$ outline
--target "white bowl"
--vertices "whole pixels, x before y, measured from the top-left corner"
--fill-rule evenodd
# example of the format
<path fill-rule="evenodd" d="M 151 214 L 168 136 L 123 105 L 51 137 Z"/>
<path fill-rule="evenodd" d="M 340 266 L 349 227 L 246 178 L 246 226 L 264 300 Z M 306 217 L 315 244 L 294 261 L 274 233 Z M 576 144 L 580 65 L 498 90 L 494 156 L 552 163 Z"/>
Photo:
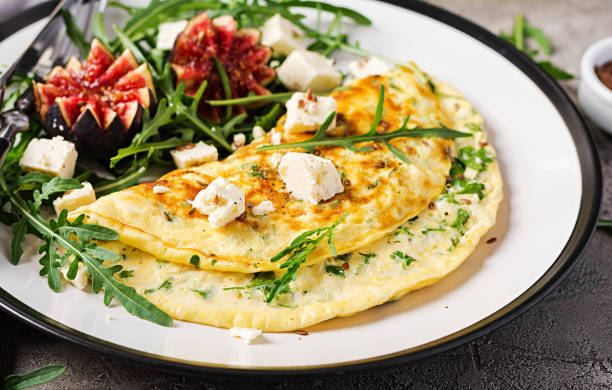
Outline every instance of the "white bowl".
<path fill-rule="evenodd" d="M 582 58 L 581 63 L 581 76 L 578 94 L 579 104 L 592 121 L 612 135 L 612 90 L 606 87 L 597 76 L 595 72 L 595 67 L 612 60 L 612 36 L 596 42 L 587 49 Z"/>

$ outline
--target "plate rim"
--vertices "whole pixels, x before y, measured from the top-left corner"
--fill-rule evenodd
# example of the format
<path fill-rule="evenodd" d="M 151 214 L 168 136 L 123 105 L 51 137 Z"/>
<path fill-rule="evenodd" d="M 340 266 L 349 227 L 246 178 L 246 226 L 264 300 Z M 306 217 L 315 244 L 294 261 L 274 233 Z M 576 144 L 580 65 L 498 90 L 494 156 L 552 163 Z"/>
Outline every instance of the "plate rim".
<path fill-rule="evenodd" d="M 503 56 L 526 76 L 533 81 L 557 110 L 569 130 L 579 158 L 582 184 L 581 198 L 578 216 L 572 232 L 560 254 L 548 270 L 523 293 L 502 308 L 474 324 L 444 337 L 422 345 L 382 356 L 330 364 L 286 367 L 259 367 L 198 363 L 145 352 L 115 344 L 75 330 L 52 319 L 26 305 L 0 287 L 0 308 L 9 314 L 43 331 L 89 349 L 143 365 L 171 371 L 196 375 L 230 375 L 234 377 L 248 377 L 256 375 L 268 379 L 364 371 L 395 367 L 458 347 L 485 335 L 510 322 L 528 310 L 552 291 L 565 277 L 580 259 L 594 234 L 599 217 L 603 193 L 602 174 L 599 156 L 592 134 L 573 102 L 561 86 L 525 54 L 484 28 L 456 14 L 421 0 L 406 2 L 399 0 L 385 0 L 384 2 L 409 10 L 441 22 L 470 36 Z"/>

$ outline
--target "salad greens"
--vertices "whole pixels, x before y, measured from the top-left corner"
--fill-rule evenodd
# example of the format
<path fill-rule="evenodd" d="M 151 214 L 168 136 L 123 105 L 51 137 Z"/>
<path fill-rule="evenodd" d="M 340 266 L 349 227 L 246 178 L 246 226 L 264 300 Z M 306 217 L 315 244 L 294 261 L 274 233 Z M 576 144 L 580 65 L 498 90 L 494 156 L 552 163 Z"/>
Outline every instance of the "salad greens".
<path fill-rule="evenodd" d="M 62 375 L 66 368 L 64 365 L 48 365 L 22 375 L 12 374 L 2 379 L 1 384 L 2 389 L 7 390 L 18 390 L 46 383 Z"/>

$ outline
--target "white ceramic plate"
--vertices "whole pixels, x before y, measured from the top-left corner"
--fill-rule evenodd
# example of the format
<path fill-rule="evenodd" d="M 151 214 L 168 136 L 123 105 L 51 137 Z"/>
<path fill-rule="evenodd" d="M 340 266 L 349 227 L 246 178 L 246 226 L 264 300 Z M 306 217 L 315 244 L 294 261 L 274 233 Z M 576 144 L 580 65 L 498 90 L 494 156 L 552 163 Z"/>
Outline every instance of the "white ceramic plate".
<path fill-rule="evenodd" d="M 505 184 L 503 201 L 496 226 L 483 239 L 479 247 L 459 269 L 432 286 L 409 294 L 400 300 L 342 319 L 335 319 L 310 328 L 308 337 L 295 334 L 265 334 L 256 344 L 248 346 L 230 336 L 227 330 L 177 321 L 172 328 L 159 327 L 130 315 L 120 307 L 106 308 L 101 297 L 69 287 L 59 293 L 51 293 L 44 279 L 38 276 L 39 265 L 35 260 L 25 261 L 15 268 L 6 259 L 11 233 L 6 229 L 0 230 L 0 304 L 15 315 L 50 332 L 95 349 L 166 367 L 216 372 L 278 374 L 335 371 L 361 367 L 396 364 L 458 345 L 505 323 L 543 296 L 568 271 L 588 242 L 595 225 L 601 196 L 601 174 L 594 146 L 577 112 L 561 89 L 532 62 L 486 31 L 456 16 L 426 4 L 411 2 L 406 9 L 393 5 L 363 0 L 339 2 L 362 12 L 373 20 L 373 27 L 353 27 L 350 36 L 364 47 L 401 60 L 413 60 L 428 72 L 460 89 L 483 116 L 492 143 L 496 148 Z M 10 63 L 38 30 L 39 26 L 27 29 L 0 44 L 0 62 Z M 483 242 L 492 237 L 498 238 L 495 244 L 488 245 Z"/>

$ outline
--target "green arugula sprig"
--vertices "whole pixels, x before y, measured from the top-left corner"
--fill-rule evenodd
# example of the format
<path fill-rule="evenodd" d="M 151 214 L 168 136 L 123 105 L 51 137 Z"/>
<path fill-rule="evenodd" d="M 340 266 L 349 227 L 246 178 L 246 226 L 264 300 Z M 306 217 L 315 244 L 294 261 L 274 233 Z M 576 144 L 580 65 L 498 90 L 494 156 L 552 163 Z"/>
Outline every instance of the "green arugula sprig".
<path fill-rule="evenodd" d="M 363 134 L 344 137 L 328 137 L 325 133 L 335 116 L 335 111 L 330 114 L 319 128 L 313 137 L 307 140 L 293 143 L 276 145 L 267 145 L 256 148 L 258 152 L 263 151 L 290 148 L 301 148 L 312 154 L 316 147 L 325 146 L 340 146 L 355 152 L 363 152 L 375 150 L 370 146 L 355 147 L 356 144 L 371 141 L 382 141 L 388 149 L 402 161 L 406 163 L 410 163 L 409 157 L 388 142 L 392 139 L 402 137 L 410 137 L 417 138 L 428 137 L 451 138 L 471 137 L 471 134 L 461 132 L 444 127 L 432 128 L 406 128 L 409 118 L 406 118 L 400 128 L 396 130 L 384 133 L 377 132 L 377 128 L 382 119 L 384 96 L 384 86 L 380 84 L 379 95 L 376 110 L 375 118 L 369 131 Z"/>
<path fill-rule="evenodd" d="M 105 260 L 117 260 L 118 256 L 113 252 L 97 246 L 94 240 L 117 240 L 118 233 L 105 227 L 83 223 L 85 216 L 81 215 L 71 222 L 67 220 L 67 210 L 63 210 L 56 220 L 45 221 L 41 215 L 40 208 L 43 201 L 49 200 L 55 195 L 70 189 L 80 188 L 82 185 L 75 179 L 52 178 L 45 183 L 41 175 L 32 175 L 26 184 L 37 183 L 41 186 L 32 192 L 33 201 L 26 201 L 19 193 L 19 187 L 24 184 L 24 179 L 7 182 L 4 175 L 6 167 L 0 170 L 0 189 L 11 205 L 17 220 L 12 227 L 14 234 L 11 244 L 11 262 L 16 265 L 23 252 L 21 246 L 25 239 L 25 234 L 29 231 L 40 237 L 44 242 L 38 251 L 43 255 L 40 260 L 42 267 L 41 276 L 47 275 L 48 283 L 52 291 L 59 291 L 61 287 L 59 268 L 67 264 L 69 257 L 73 257 L 67 276 L 72 280 L 77 275 L 79 261 L 85 265 L 92 280 L 92 291 L 97 294 L 104 287 L 104 303 L 108 306 L 114 296 L 127 311 L 139 317 L 164 326 L 170 326 L 173 320 L 165 313 L 136 293 L 134 289 L 116 281 L 113 275 L 122 269 L 122 265 L 102 266 Z M 56 246 L 63 248 L 63 254 L 57 251 Z"/>
<path fill-rule="evenodd" d="M 5 390 L 19 390 L 49 382 L 63 374 L 66 368 L 64 365 L 47 365 L 49 366 L 42 367 L 22 375 L 13 374 L 3 378 L 0 387 Z"/>
<path fill-rule="evenodd" d="M 509 42 L 519 50 L 526 53 L 533 58 L 538 54 L 538 50 L 527 50 L 527 38 L 532 38 L 538 45 L 545 55 L 550 56 L 552 53 L 552 47 L 550 41 L 543 32 L 542 30 L 531 25 L 527 22 L 523 14 L 519 13 L 515 15 L 513 27 L 511 35 L 501 32 L 499 34 L 501 38 Z M 568 80 L 575 79 L 573 75 L 555 66 L 549 61 L 536 61 L 550 76 L 558 80 Z"/>
<path fill-rule="evenodd" d="M 284 258 L 287 258 L 280 266 L 281 269 L 286 269 L 285 273 L 278 279 L 273 280 L 271 288 L 264 290 L 266 303 L 270 303 L 277 295 L 289 291 L 289 282 L 296 280 L 300 266 L 305 263 L 308 255 L 315 250 L 318 244 L 323 240 L 327 240 L 333 257 L 337 257 L 337 252 L 332 240 L 335 228 L 345 220 L 347 214 L 344 215 L 328 227 L 315 229 L 304 232 L 293 240 L 290 245 L 271 258 L 270 262 L 277 262 Z"/>

